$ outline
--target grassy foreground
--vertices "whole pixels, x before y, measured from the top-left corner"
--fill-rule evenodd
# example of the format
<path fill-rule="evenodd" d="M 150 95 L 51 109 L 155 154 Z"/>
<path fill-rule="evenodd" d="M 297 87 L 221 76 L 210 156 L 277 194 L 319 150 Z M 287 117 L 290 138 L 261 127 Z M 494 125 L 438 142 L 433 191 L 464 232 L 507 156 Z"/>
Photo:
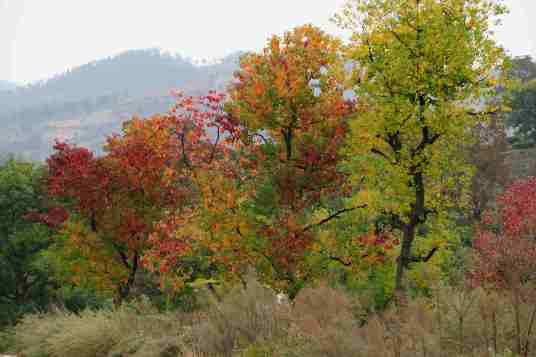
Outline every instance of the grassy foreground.
<path fill-rule="evenodd" d="M 44 314 L 27 315 L 20 323 L 1 337 L 5 348 L 27 357 L 63 357 L 67 356 L 88 357 L 115 357 L 234 356 L 252 357 L 269 356 L 286 356 L 290 357 L 321 356 L 412 356 L 515 356 L 509 352 L 516 342 L 512 304 L 505 298 L 478 290 L 449 288 L 445 287 L 437 290 L 434 298 L 411 300 L 406 307 L 397 310 L 393 309 L 380 313 L 370 312 L 363 300 L 324 285 L 303 290 L 292 303 L 278 300 L 275 292 L 252 280 L 247 284 L 247 288 L 237 287 L 228 292 L 222 301 L 208 304 L 203 310 L 193 313 L 159 312 L 146 301 L 141 300 L 110 310 L 87 310 L 79 314 L 70 313 L 60 309 Z M 527 333 L 522 339 L 529 352 L 536 341 L 531 335 L 530 309 L 534 306 L 527 302 L 520 307 L 523 311 L 521 325 Z"/>

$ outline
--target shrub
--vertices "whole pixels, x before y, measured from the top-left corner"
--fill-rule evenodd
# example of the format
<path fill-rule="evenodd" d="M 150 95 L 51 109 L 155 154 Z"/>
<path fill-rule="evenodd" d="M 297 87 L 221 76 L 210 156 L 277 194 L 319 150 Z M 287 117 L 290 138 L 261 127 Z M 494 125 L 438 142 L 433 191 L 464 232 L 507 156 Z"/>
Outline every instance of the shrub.
<path fill-rule="evenodd" d="M 0 330 L 0 354 L 2 353 L 6 353 L 13 349 L 13 343 L 14 345 L 13 337 L 11 331 L 7 330 L 7 331 Z"/>
<path fill-rule="evenodd" d="M 340 291 L 328 287 L 326 283 L 322 283 L 318 288 L 307 288 L 302 290 L 295 299 L 293 313 L 294 320 L 300 332 L 309 339 L 308 354 L 315 356 L 334 356 L 358 355 L 362 350 L 364 344 L 360 337 L 357 321 L 353 317 L 354 305 L 347 296 Z"/>
<path fill-rule="evenodd" d="M 123 330 L 126 326 L 120 323 L 127 316 L 119 316 L 123 311 L 116 313 L 104 310 L 96 311 L 87 310 L 78 315 L 62 310 L 58 310 L 52 313 L 28 315 L 15 327 L 14 332 L 15 343 L 18 348 L 27 357 L 40 356 L 105 356 L 121 338 Z"/>
<path fill-rule="evenodd" d="M 206 318 L 193 327 L 192 336 L 196 351 L 201 355 L 212 356 L 216 355 L 229 356 L 238 348 L 247 346 L 260 341 L 268 341 L 284 336 L 290 325 L 289 305 L 277 303 L 276 293 L 272 290 L 261 285 L 256 280 L 249 278 L 246 289 L 240 286 L 233 289 L 221 302 L 212 306 L 207 313 Z"/>
<path fill-rule="evenodd" d="M 58 357 L 73 356 L 84 357 L 107 356 L 121 357 L 132 356 L 140 357 L 149 356 L 176 356 L 182 349 L 182 339 L 186 317 L 172 314 L 160 314 L 148 304 L 143 302 L 109 310 L 84 310 L 80 314 L 59 310 L 46 314 L 27 315 L 13 330 L 15 349 L 28 357 L 39 357 L 43 356 Z"/>

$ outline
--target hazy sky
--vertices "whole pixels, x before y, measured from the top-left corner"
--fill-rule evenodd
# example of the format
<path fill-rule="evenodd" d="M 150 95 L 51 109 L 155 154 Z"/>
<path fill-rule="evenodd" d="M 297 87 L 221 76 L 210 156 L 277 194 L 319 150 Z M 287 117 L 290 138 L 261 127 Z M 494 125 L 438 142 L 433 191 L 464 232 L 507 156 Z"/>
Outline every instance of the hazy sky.
<path fill-rule="evenodd" d="M 47 78 L 66 69 L 130 49 L 157 47 L 194 58 L 220 57 L 238 50 L 256 50 L 261 48 L 268 36 L 275 33 L 279 34 L 299 24 L 313 23 L 333 33 L 338 31 L 328 20 L 346 0 L 150 0 L 0 0 L 0 79 L 14 80 L 22 83 Z M 497 36 L 500 42 L 515 55 L 530 54 L 536 55 L 536 0 L 505 0 L 511 10 Z M 529 14 L 533 14 L 533 20 L 529 21 Z"/>

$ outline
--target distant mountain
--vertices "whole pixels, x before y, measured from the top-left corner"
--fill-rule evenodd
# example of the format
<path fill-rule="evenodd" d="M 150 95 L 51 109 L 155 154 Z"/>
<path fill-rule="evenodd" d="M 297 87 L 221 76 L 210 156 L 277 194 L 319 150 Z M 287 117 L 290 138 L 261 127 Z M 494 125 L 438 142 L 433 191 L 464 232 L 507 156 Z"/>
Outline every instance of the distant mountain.
<path fill-rule="evenodd" d="M 92 62 L 65 72 L 50 79 L 10 91 L 0 91 L 0 153 L 13 153 L 37 160 L 42 160 L 50 154 L 52 144 L 56 138 L 67 140 L 97 150 L 106 136 L 120 129 L 121 123 L 134 115 L 145 116 L 168 111 L 174 100 L 170 95 L 170 89 L 179 89 L 190 94 L 202 94 L 211 89 L 223 90 L 238 65 L 239 53 L 229 56 L 211 64 L 197 65 L 179 56 L 164 53 L 156 49 L 126 51 L 116 56 Z"/>
<path fill-rule="evenodd" d="M 16 84 L 9 81 L 1 80 L 0 81 L 0 91 L 9 91 L 14 90 L 17 86 Z"/>

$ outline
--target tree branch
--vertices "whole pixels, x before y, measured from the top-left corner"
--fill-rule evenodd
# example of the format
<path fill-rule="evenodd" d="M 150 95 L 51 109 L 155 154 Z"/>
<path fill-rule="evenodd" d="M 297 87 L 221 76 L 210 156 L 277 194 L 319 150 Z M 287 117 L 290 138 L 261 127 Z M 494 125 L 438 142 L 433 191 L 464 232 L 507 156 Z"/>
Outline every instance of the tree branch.
<path fill-rule="evenodd" d="M 427 127 L 423 128 L 423 130 L 424 135 L 422 140 L 419 144 L 414 150 L 413 148 L 413 156 L 414 156 L 419 153 L 424 149 L 426 145 L 432 145 L 440 138 L 441 134 L 437 133 L 429 137 L 427 129 Z"/>
<path fill-rule="evenodd" d="M 251 136 L 253 137 L 257 136 L 261 138 L 264 143 L 265 144 L 269 144 L 269 142 L 267 138 L 261 134 L 259 133 L 255 133 Z"/>
<path fill-rule="evenodd" d="M 384 158 L 388 161 L 390 162 L 392 161 L 391 158 L 381 151 L 375 148 L 373 148 L 372 147 L 371 152 L 380 156 Z"/>
<path fill-rule="evenodd" d="M 350 212 L 361 208 L 365 208 L 368 206 L 365 204 L 363 205 L 362 205 L 350 208 L 346 208 L 338 211 L 325 218 L 318 222 L 314 224 L 311 224 L 303 228 L 302 233 L 314 228 L 322 225 L 329 222 L 330 221 L 337 218 L 341 215 L 345 213 Z"/>
<path fill-rule="evenodd" d="M 402 145 L 400 141 L 400 132 L 398 131 L 392 134 L 387 134 L 387 139 L 384 138 L 385 142 L 387 142 L 390 146 L 395 154 L 398 154 L 402 148 Z"/>
<path fill-rule="evenodd" d="M 114 248 L 119 255 L 121 259 L 121 261 L 126 268 L 130 270 L 131 268 L 131 266 L 129 262 L 128 263 L 128 258 L 127 256 L 122 250 L 119 245 L 113 242 L 112 243 L 112 244 Z"/>
<path fill-rule="evenodd" d="M 415 257 L 415 256 L 410 258 L 410 262 L 428 262 L 435 254 L 439 249 L 438 247 L 434 247 L 427 255 L 423 256 Z"/>
<path fill-rule="evenodd" d="M 92 232 L 97 233 L 97 228 L 96 215 L 94 209 L 91 213 L 90 222 L 90 227 L 92 231 Z"/>
<path fill-rule="evenodd" d="M 220 138 L 220 128 L 218 127 L 216 127 L 217 131 L 217 136 L 212 148 L 210 157 L 209 162 L 210 163 L 213 161 L 217 146 L 219 142 Z"/>
<path fill-rule="evenodd" d="M 413 48 L 412 48 L 403 40 L 402 39 L 398 33 L 397 33 L 392 29 L 389 30 L 389 31 L 403 46 L 407 48 L 414 57 L 418 57 L 416 52 L 415 52 Z"/>
<path fill-rule="evenodd" d="M 337 262 L 346 267 L 352 266 L 352 262 L 347 262 L 342 259 L 343 258 L 332 256 L 327 257 L 332 261 L 333 261 Z"/>
<path fill-rule="evenodd" d="M 186 166 L 190 169 L 192 169 L 191 165 L 188 158 L 186 154 L 185 147 L 185 133 L 183 132 L 179 135 L 181 135 L 181 145 L 183 160 Z"/>

